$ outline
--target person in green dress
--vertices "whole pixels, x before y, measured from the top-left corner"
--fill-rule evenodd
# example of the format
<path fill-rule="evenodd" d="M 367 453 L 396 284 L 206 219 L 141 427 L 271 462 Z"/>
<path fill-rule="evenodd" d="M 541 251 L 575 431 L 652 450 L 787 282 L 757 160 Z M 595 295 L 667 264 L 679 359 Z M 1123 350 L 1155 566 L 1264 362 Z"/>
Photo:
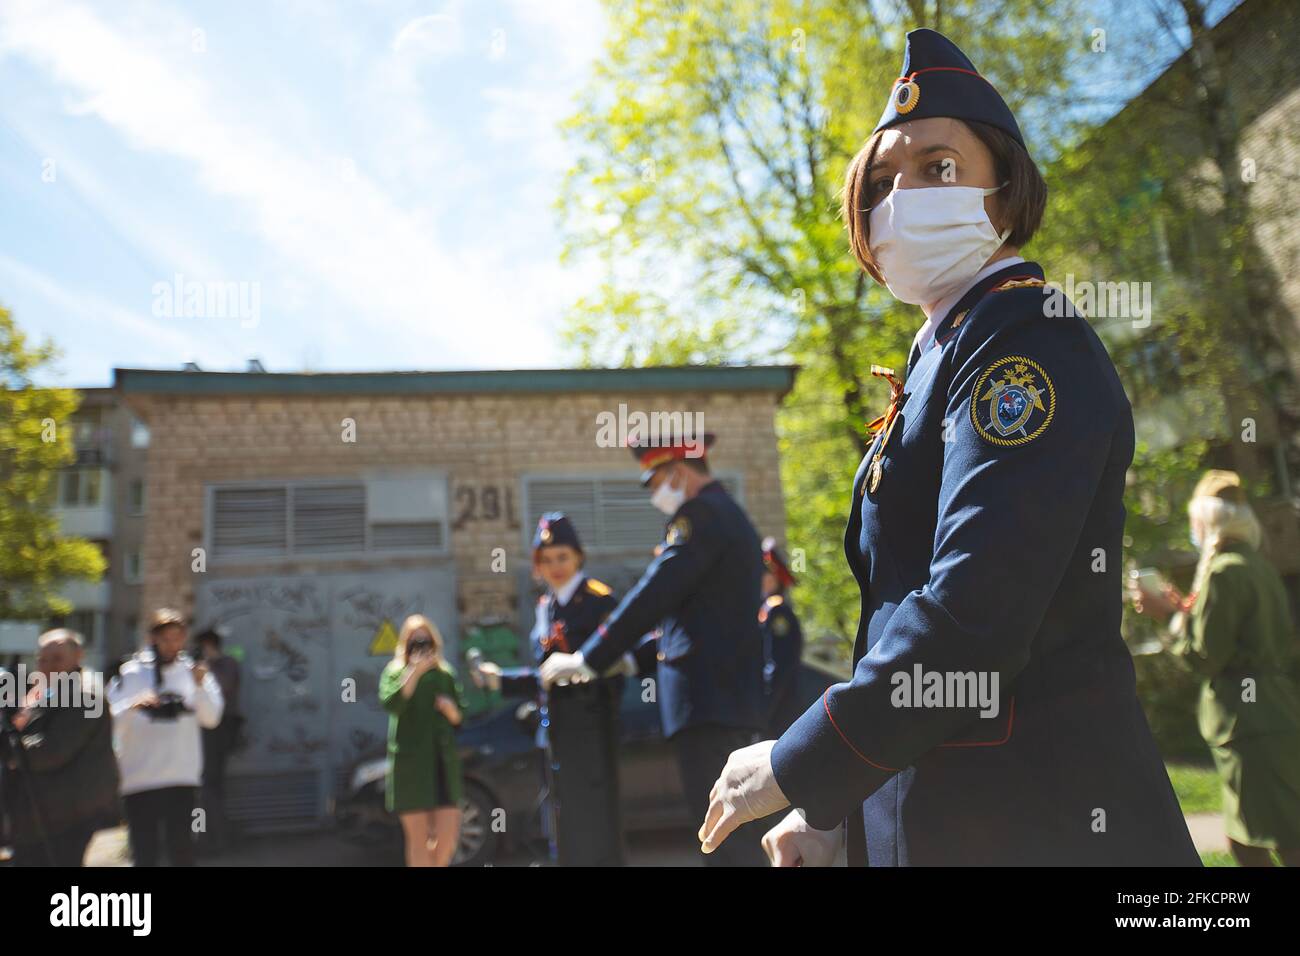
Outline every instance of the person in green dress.
<path fill-rule="evenodd" d="M 1184 597 L 1170 586 L 1162 596 L 1143 595 L 1135 601 L 1138 611 L 1159 617 L 1174 614 L 1170 649 L 1202 679 L 1198 715 L 1199 729 L 1214 757 L 1222 781 L 1225 827 L 1234 859 L 1242 866 L 1270 866 L 1272 849 L 1288 867 L 1300 864 L 1300 700 L 1297 644 L 1287 594 L 1278 572 L 1258 550 L 1262 532 L 1235 472 L 1209 471 L 1199 482 L 1188 507 L 1193 543 L 1201 552 L 1191 595 Z"/>
<path fill-rule="evenodd" d="M 454 672 L 443 658 L 443 641 L 439 630 L 425 616 L 416 614 L 407 618 L 401 629 L 393 660 L 385 667 L 380 678 L 379 695 L 382 706 L 390 714 L 387 748 L 387 810 L 399 815 L 404 833 L 407 866 L 449 866 L 456 850 L 460 828 L 463 779 L 454 730 L 463 721 L 463 696 Z"/>

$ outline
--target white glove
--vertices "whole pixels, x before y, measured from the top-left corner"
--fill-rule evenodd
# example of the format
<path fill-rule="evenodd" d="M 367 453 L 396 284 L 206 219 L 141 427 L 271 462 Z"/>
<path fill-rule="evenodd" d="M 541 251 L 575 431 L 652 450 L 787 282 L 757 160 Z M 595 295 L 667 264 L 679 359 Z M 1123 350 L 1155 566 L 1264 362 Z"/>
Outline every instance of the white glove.
<path fill-rule="evenodd" d="M 783 820 L 764 835 L 761 844 L 774 867 L 821 867 L 832 866 L 843 840 L 844 828 L 842 823 L 828 832 L 811 828 L 798 810 L 793 810 Z"/>
<path fill-rule="evenodd" d="M 736 829 L 745 823 L 767 816 L 789 806 L 789 802 L 777 783 L 772 769 L 770 755 L 776 741 L 768 740 L 732 752 L 710 794 L 710 804 L 704 821 L 698 833 L 703 853 L 711 853 Z"/>
<path fill-rule="evenodd" d="M 625 653 L 618 662 L 606 671 L 603 676 L 605 677 L 622 676 L 636 676 L 638 672 L 638 666 L 634 656 L 629 653 Z"/>
<path fill-rule="evenodd" d="M 595 671 L 587 665 L 581 651 L 572 654 L 558 653 L 552 654 L 541 664 L 540 675 L 543 687 L 548 688 L 557 683 L 581 683 L 596 677 Z"/>

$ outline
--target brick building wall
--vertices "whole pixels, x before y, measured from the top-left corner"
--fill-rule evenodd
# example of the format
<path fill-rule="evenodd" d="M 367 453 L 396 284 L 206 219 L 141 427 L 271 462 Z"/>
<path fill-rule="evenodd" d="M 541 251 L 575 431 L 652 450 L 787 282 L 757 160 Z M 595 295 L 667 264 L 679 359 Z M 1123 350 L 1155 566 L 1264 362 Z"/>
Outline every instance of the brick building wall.
<path fill-rule="evenodd" d="M 637 391 L 638 370 L 606 373 L 598 390 L 471 394 L 285 393 L 288 378 L 296 386 L 329 376 L 268 376 L 263 394 L 230 393 L 220 386 L 256 387 L 258 376 L 118 371 L 118 381 L 132 409 L 150 426 L 151 440 L 147 493 L 149 502 L 143 550 L 143 610 L 166 604 L 192 613 L 200 575 L 192 570 L 194 549 L 205 546 L 205 485 L 256 480 L 352 478 L 379 473 L 434 469 L 447 473 L 451 504 L 450 550 L 456 578 L 457 608 L 462 624 L 490 617 L 513 619 L 518 613 L 517 575 L 492 570 L 493 549 L 504 548 L 509 573 L 527 561 L 525 538 L 532 522 L 523 512 L 523 476 L 588 474 L 635 477 L 635 464 L 625 449 L 597 446 L 597 415 L 617 412 L 620 401 L 630 410 L 698 412 L 719 441 L 709 456 L 715 470 L 740 477 L 744 504 L 759 531 L 783 539 L 785 522 L 774 423 L 775 411 L 793 370 L 728 369 L 726 373 L 778 372 L 784 387 L 692 388 L 688 369 L 681 389 Z M 275 563 L 276 574 L 375 569 L 375 561 L 285 560 Z M 202 573 L 233 577 L 265 572 L 265 564 L 223 564 Z M 395 555 L 382 558 L 384 568 L 420 568 L 428 559 Z M 355 442 L 343 441 L 344 419 L 355 421 Z M 404 384 L 402 372 L 389 378 L 395 389 Z M 201 384 L 213 390 L 197 394 L 191 389 Z M 386 377 L 367 376 L 368 384 Z"/>

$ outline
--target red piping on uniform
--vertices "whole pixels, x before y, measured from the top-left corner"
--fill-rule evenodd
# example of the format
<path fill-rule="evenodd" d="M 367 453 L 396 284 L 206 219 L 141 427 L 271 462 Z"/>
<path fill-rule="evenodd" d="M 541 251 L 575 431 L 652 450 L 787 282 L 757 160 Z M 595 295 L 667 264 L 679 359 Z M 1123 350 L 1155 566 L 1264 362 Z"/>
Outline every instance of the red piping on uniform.
<path fill-rule="evenodd" d="M 1010 739 L 1014 722 L 1015 710 L 1014 712 L 1015 699 L 1013 695 L 1009 701 L 1009 718 L 1005 736 L 1001 740 L 993 741 L 978 741 L 958 743 L 946 743 L 939 745 L 942 747 L 968 747 L 991 746 L 999 746 L 1004 744 Z"/>
<path fill-rule="evenodd" d="M 840 729 L 831 714 L 828 701 L 829 687 L 823 697 L 824 708 L 831 723 L 834 728 L 848 747 L 862 760 L 877 769 L 889 772 L 898 772 L 897 768 L 891 768 L 877 764 L 872 761 L 860 752 L 849 740 Z"/>
<path fill-rule="evenodd" d="M 901 82 L 910 82 L 917 76 L 924 73 L 936 71 L 952 71 L 965 73 L 979 78 L 983 80 L 991 86 L 993 85 L 988 79 L 977 72 L 963 68 L 949 67 L 932 67 L 914 71 L 906 76 L 900 76 L 895 82 L 894 86 Z"/>

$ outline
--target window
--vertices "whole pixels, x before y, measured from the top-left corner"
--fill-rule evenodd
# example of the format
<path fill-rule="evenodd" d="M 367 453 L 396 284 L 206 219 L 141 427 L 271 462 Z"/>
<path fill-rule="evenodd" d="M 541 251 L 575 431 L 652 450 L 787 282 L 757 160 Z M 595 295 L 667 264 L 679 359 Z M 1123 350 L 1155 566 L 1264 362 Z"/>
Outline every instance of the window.
<path fill-rule="evenodd" d="M 139 584 L 142 580 L 142 561 L 140 552 L 128 552 L 125 557 L 124 579 L 127 584 Z"/>
<path fill-rule="evenodd" d="M 216 490 L 212 500 L 211 549 L 214 557 L 249 557 L 265 555 L 282 555 L 288 553 L 288 488 L 281 486 L 268 488 L 233 488 Z"/>
<path fill-rule="evenodd" d="M 143 515 L 145 508 L 145 483 L 143 478 L 131 479 L 128 489 L 128 512 L 133 515 Z"/>
<path fill-rule="evenodd" d="M 446 550 L 446 479 L 439 474 L 415 477 L 377 478 L 362 482 L 321 481 L 214 487 L 209 498 L 208 539 L 213 559 L 241 559 L 306 555 L 352 555 L 371 552 L 415 551 L 436 552 Z"/>
<path fill-rule="evenodd" d="M 150 443 L 150 432 L 147 426 L 143 422 L 138 419 L 133 417 L 131 421 L 131 448 L 140 449 L 148 448 Z"/>
<path fill-rule="evenodd" d="M 58 504 L 64 508 L 90 507 L 98 505 L 100 501 L 102 482 L 102 471 L 98 469 L 70 469 L 60 473 Z"/>
<path fill-rule="evenodd" d="M 524 530 L 529 541 L 540 515 L 549 511 L 562 511 L 573 522 L 587 550 L 646 553 L 663 539 L 666 517 L 649 502 L 649 494 L 636 478 L 582 478 L 531 476 L 525 478 L 525 496 L 528 520 Z M 716 475 L 728 492 L 741 501 L 740 482 L 736 475 Z"/>

